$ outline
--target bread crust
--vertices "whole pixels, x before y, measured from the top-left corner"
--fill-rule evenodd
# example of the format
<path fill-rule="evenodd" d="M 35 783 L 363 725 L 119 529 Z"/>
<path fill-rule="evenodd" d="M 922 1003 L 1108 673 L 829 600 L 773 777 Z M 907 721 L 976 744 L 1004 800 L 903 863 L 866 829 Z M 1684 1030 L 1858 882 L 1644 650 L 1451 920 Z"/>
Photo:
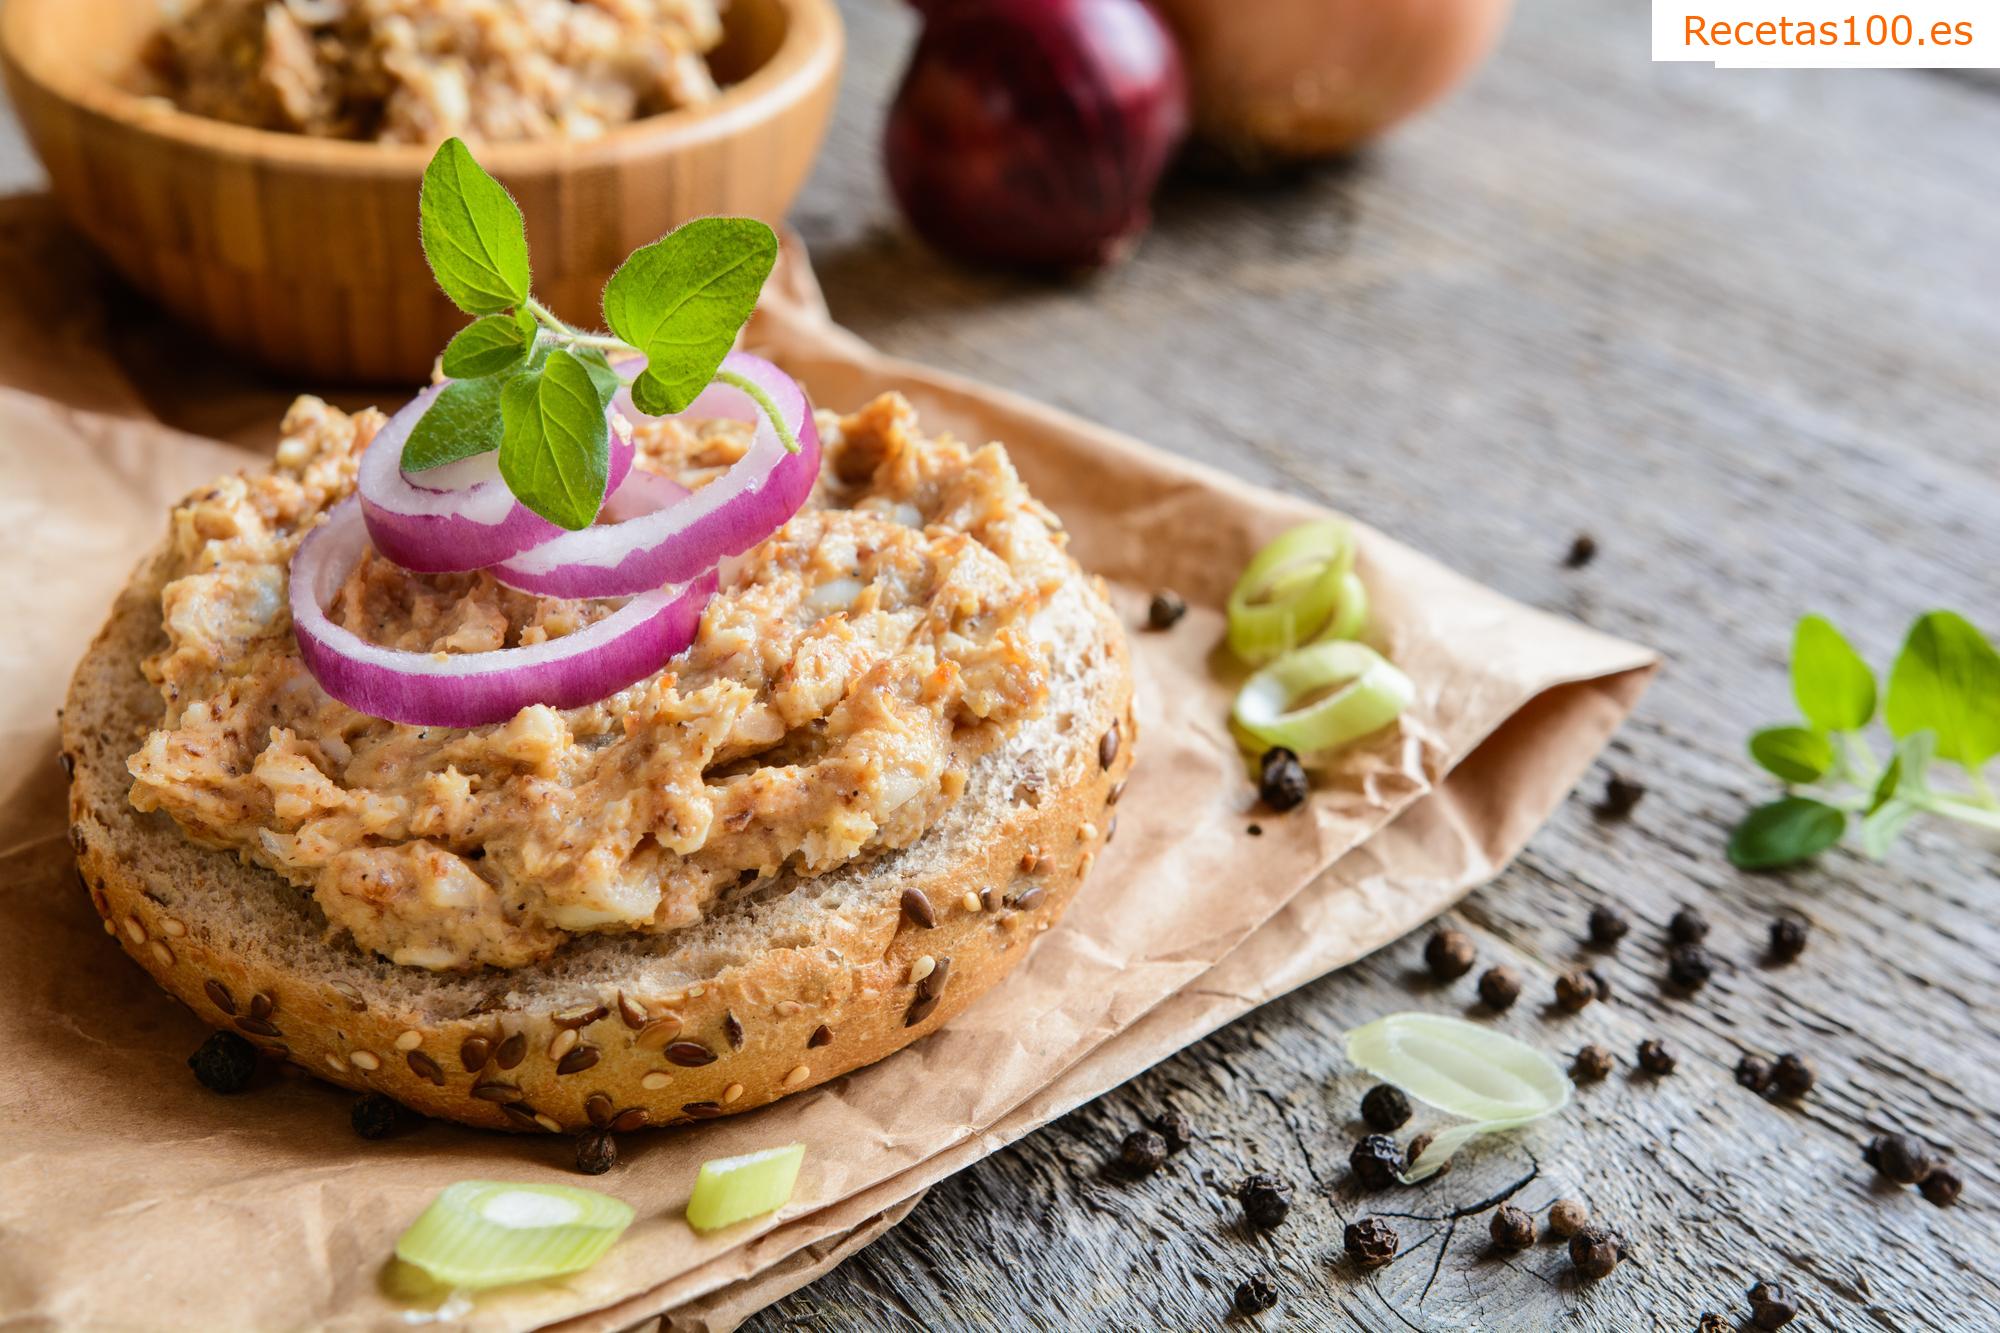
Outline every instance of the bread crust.
<path fill-rule="evenodd" d="M 776 946 L 665 993 L 599 983 L 559 1002 L 501 1003 L 456 1018 L 412 1017 L 361 985 L 319 976 L 299 961 L 259 957 L 232 940 L 230 922 L 182 918 L 153 849 L 186 836 L 163 815 L 142 816 L 130 806 L 125 762 L 140 737 L 121 734 L 156 723 L 162 706 L 149 685 L 150 713 L 142 715 L 138 644 L 160 641 L 161 553 L 143 562 L 78 668 L 61 715 L 63 763 L 70 772 L 70 836 L 90 901 L 127 954 L 196 1015 L 323 1079 L 357 1091 L 385 1093 L 420 1112 L 484 1128 L 536 1132 L 656 1126 L 750 1110 L 879 1060 L 949 1021 L 1015 966 L 1069 904 L 1112 832 L 1114 805 L 1133 760 L 1136 737 L 1131 675 L 1122 628 L 1095 582 L 1087 593 L 1104 662 L 1049 786 L 912 874 L 905 865 L 871 876 L 871 897 L 856 931 L 841 925 L 842 950 Z M 183 848 L 244 893 L 298 894 L 280 878 L 225 851 Z M 354 947 L 344 939 L 314 943 L 329 953 Z"/>

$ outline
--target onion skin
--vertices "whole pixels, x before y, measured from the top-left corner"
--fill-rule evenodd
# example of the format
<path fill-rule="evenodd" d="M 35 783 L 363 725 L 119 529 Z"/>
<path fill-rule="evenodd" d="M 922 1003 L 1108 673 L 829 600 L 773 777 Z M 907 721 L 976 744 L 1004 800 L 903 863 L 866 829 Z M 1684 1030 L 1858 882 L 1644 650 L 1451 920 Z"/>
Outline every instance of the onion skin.
<path fill-rule="evenodd" d="M 1191 86 L 1196 135 L 1242 167 L 1256 168 L 1339 155 L 1351 151 L 1444 95 L 1471 73 L 1494 45 L 1511 7 L 1511 0 L 1259 0 L 1252 19 L 1240 0 L 1154 0 L 1179 39 Z"/>
<path fill-rule="evenodd" d="M 888 116 L 884 153 L 892 189 L 915 231 L 941 252 L 973 263 L 1041 270 L 1096 268 L 1120 259 L 1150 223 L 1149 203 L 1156 184 L 1186 134 L 1187 84 L 1173 39 L 1144 0 L 928 0 L 923 31 Z"/>

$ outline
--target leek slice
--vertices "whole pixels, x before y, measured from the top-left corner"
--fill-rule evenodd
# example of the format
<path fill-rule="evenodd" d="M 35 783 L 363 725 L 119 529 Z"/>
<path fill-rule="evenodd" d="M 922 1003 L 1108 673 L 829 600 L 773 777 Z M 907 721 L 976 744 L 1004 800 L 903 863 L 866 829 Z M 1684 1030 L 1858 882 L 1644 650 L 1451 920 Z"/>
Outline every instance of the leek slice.
<path fill-rule="evenodd" d="M 1471 1122 L 1436 1133 L 1429 1147 L 1408 1166 L 1403 1179 L 1412 1184 L 1436 1173 L 1463 1144 L 1480 1135 L 1519 1127 L 1559 1111 L 1569 1100 L 1572 1085 L 1552 1059 L 1532 1046 L 1488 1028 L 1448 1016 L 1408 1012 L 1395 1014 L 1349 1032 L 1345 1046 L 1350 1061 L 1430 1105 Z"/>
<path fill-rule="evenodd" d="M 622 1201 L 591 1191 L 569 1186 L 470 1180 L 447 1186 L 397 1242 L 396 1256 L 453 1288 L 476 1289 L 542 1279 L 582 1271 L 600 1260 L 635 1218 L 633 1209 Z"/>
<path fill-rule="evenodd" d="M 1232 651 L 1249 665 L 1261 665 L 1305 643 L 1328 638 L 1349 638 L 1359 633 L 1366 620 L 1366 597 L 1352 569 L 1356 553 L 1351 524 L 1329 519 L 1292 528 L 1261 549 L 1245 568 L 1227 602 L 1227 640 Z"/>
<path fill-rule="evenodd" d="M 1249 677 L 1237 695 L 1232 715 L 1237 727 L 1267 746 L 1284 746 L 1300 754 L 1328 750 L 1374 732 L 1396 720 L 1415 698 L 1415 687 L 1408 677 L 1371 648 L 1354 641 L 1336 640 L 1296 649 Z"/>
<path fill-rule="evenodd" d="M 714 1230 L 779 1208 L 791 1198 L 805 1151 L 802 1142 L 728 1158 L 710 1160 L 702 1164 L 687 1209 L 687 1220 L 698 1232 Z"/>

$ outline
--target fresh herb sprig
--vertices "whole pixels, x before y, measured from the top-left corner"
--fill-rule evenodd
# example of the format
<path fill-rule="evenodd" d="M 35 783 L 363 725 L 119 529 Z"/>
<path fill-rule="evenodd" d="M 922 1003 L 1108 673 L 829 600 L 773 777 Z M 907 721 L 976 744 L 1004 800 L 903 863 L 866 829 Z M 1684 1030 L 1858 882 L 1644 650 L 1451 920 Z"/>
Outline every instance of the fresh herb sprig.
<path fill-rule="evenodd" d="M 520 503 L 567 530 L 592 523 L 605 498 L 609 467 L 607 407 L 628 384 L 637 409 L 653 416 L 684 411 L 708 384 L 720 378 L 752 396 L 790 451 L 799 446 L 775 405 L 757 384 L 720 369 L 775 263 L 779 243 L 770 226 L 749 217 L 698 218 L 633 253 L 609 280 L 602 298 L 609 334 L 582 331 L 566 323 L 533 296 L 524 220 L 514 200 L 456 137 L 442 143 L 425 171 L 420 194 L 421 246 L 438 285 L 459 309 L 478 318 L 452 338 L 442 357 L 443 373 L 452 380 L 420 418 L 404 446 L 403 469 L 421 472 L 497 449 L 501 476 Z"/>
<path fill-rule="evenodd" d="M 2000 750 L 2000 652 L 1969 620 L 1939 609 L 1915 620 L 1890 671 L 1886 691 L 1878 691 L 1876 675 L 1834 625 L 1824 617 L 1809 614 L 1797 626 L 1791 658 L 1792 689 L 1804 722 L 1761 729 L 1748 740 L 1752 759 L 1789 786 L 1816 788 L 1819 795 L 1792 794 L 1752 810 L 1734 831 L 1727 850 L 1732 863 L 1747 870 L 1772 869 L 1799 863 L 1834 845 L 1856 820 L 1862 849 L 1878 860 L 1914 816 L 1929 813 L 2000 831 L 2000 802 L 1983 770 Z M 1894 742 L 1886 762 L 1880 761 L 1865 734 L 1879 712 Z M 1968 791 L 1956 793 L 1933 784 L 1954 765 L 1963 771 Z"/>

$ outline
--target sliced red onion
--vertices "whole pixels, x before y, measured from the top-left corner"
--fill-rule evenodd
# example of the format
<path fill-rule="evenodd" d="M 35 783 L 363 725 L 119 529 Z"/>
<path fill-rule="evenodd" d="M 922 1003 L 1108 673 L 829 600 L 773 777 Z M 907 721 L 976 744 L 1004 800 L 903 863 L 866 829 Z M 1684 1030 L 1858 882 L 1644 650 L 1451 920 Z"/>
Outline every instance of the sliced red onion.
<path fill-rule="evenodd" d="M 369 715 L 411 725 L 465 728 L 503 722 L 531 704 L 571 709 L 602 699 L 648 676 L 694 641 L 703 612 L 718 583 L 712 568 L 691 581 L 637 595 L 615 614 L 572 634 L 531 646 L 467 654 L 416 653 L 373 645 L 329 619 L 324 609 L 368 549 L 370 536 L 360 504 L 350 499 L 333 508 L 325 522 L 301 541 L 290 571 L 290 599 L 296 635 L 306 667 L 332 698 Z"/>
<path fill-rule="evenodd" d="M 357 487 L 370 536 L 380 553 L 404 568 L 419 572 L 449 572 L 484 568 L 565 531 L 519 503 L 499 475 L 497 452 L 488 452 L 412 476 L 401 470 L 401 456 L 411 430 L 444 387 L 441 383 L 425 389 L 389 419 L 361 455 Z M 609 491 L 621 485 L 632 466 L 634 444 L 616 428 L 611 433 Z"/>
<path fill-rule="evenodd" d="M 788 452 L 775 428 L 748 393 L 720 381 L 710 384 L 679 417 L 690 419 L 731 418 L 756 425 L 751 448 L 721 476 L 679 502 L 621 521 L 558 534 L 506 558 L 491 570 L 503 583 L 528 593 L 566 598 L 621 596 L 692 579 L 727 557 L 744 553 L 780 528 L 808 498 L 819 474 L 820 446 L 810 404 L 800 386 L 770 362 L 735 351 L 722 361 L 722 369 L 751 380 L 770 397 L 801 446 L 797 453 Z M 624 392 L 613 405 L 642 419 Z"/>

